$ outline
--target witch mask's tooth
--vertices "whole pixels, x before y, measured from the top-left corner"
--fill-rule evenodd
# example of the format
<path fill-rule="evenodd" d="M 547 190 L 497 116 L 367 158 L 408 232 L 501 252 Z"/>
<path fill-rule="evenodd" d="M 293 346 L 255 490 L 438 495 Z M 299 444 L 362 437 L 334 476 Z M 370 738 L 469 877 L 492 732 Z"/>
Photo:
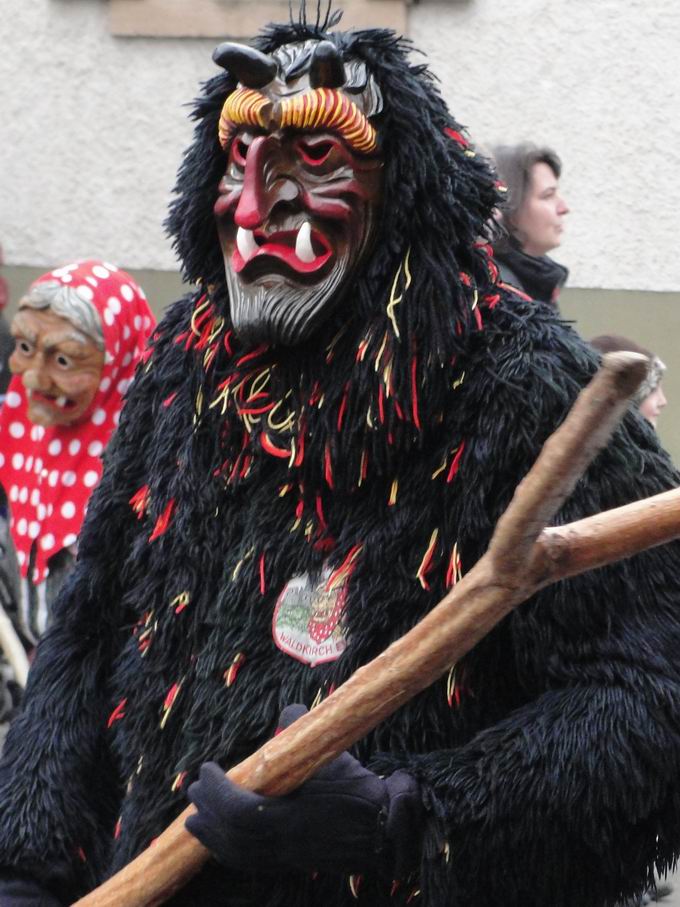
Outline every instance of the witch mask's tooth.
<path fill-rule="evenodd" d="M 309 263 L 315 260 L 316 256 L 312 247 L 311 236 L 311 224 L 306 220 L 299 229 L 296 240 L 295 251 L 296 255 L 302 262 Z"/>
<path fill-rule="evenodd" d="M 67 403 L 67 397 L 62 395 L 56 398 L 56 404 L 60 407 L 65 407 Z"/>
<path fill-rule="evenodd" d="M 239 227 L 236 236 L 236 243 L 239 252 L 244 261 L 248 261 L 255 253 L 259 248 L 252 231 Z"/>

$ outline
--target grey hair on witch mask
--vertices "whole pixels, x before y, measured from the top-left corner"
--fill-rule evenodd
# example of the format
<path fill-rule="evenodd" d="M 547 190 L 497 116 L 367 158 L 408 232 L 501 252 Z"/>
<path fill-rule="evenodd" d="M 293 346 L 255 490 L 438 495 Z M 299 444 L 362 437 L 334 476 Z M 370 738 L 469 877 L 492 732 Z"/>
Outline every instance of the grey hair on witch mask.
<path fill-rule="evenodd" d="M 93 340 L 98 349 L 105 350 L 103 330 L 99 314 L 91 302 L 82 297 L 75 288 L 64 285 L 57 281 L 46 281 L 35 284 L 19 302 L 19 309 L 28 308 L 38 310 L 50 309 L 54 314 L 64 318 Z"/>

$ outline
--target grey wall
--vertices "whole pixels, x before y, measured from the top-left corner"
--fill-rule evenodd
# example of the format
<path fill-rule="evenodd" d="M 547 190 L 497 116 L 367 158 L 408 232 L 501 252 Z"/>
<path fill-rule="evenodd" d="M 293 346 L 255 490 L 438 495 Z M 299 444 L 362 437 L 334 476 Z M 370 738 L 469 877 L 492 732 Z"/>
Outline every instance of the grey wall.
<path fill-rule="evenodd" d="M 559 257 L 571 267 L 571 286 L 680 291 L 680 258 L 669 250 L 680 206 L 680 119 L 677 115 L 677 93 L 680 82 L 680 4 L 667 0 L 444 0 L 423 0 L 409 7 L 408 33 L 427 55 L 453 113 L 481 145 L 528 138 L 553 144 L 564 158 L 564 190 L 572 208 Z M 7 263 L 42 266 L 79 257 L 97 257 L 138 267 L 172 271 L 177 265 L 161 226 L 178 165 L 191 133 L 186 106 L 202 82 L 217 71 L 210 58 L 216 39 L 118 38 L 110 32 L 108 0 L 2 0 L 2 53 L 0 57 L 0 134 L 0 237 Z M 381 3 L 364 0 L 377 10 Z"/>

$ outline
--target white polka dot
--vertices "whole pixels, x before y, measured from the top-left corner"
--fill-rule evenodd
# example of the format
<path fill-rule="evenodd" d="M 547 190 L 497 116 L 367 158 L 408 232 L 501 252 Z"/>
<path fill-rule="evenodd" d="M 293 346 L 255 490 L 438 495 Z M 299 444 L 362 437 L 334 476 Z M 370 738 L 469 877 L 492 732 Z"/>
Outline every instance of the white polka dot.
<path fill-rule="evenodd" d="M 49 504 L 47 508 L 47 517 L 53 516 L 52 515 L 54 511 L 54 506 L 53 504 Z"/>
<path fill-rule="evenodd" d="M 120 314 L 122 308 L 120 300 L 115 296 L 110 296 L 107 301 L 107 305 L 114 315 Z"/>
<path fill-rule="evenodd" d="M 113 417 L 113 421 L 116 426 L 119 424 L 120 416 L 120 411 L 116 411 Z"/>
<path fill-rule="evenodd" d="M 47 477 L 48 473 L 48 470 L 45 468 L 44 467 L 41 471 L 41 477 L 43 478 Z"/>
<path fill-rule="evenodd" d="M 28 499 L 29 492 L 27 487 L 22 487 L 19 492 L 19 503 L 26 503 Z"/>
<path fill-rule="evenodd" d="M 65 519 L 70 519 L 74 516 L 76 511 L 75 505 L 72 501 L 67 501 L 62 504 L 60 510 L 61 514 Z"/>
<path fill-rule="evenodd" d="M 17 408 L 21 403 L 21 398 L 20 394 L 15 391 L 12 391 L 7 394 L 5 401 L 6 405 L 11 408 Z"/>
<path fill-rule="evenodd" d="M 42 474 L 43 470 L 43 461 L 42 459 L 38 457 L 35 461 L 35 470 L 36 474 Z"/>
<path fill-rule="evenodd" d="M 94 293 L 91 287 L 85 285 L 81 285 L 76 288 L 76 292 L 80 297 L 82 299 L 86 301 L 92 301 L 94 297 Z"/>
<path fill-rule="evenodd" d="M 94 441 L 89 444 L 88 449 L 88 454 L 91 456 L 100 456 L 103 451 L 104 446 L 100 441 Z"/>
<path fill-rule="evenodd" d="M 40 494 L 38 489 L 33 489 L 30 494 L 30 502 L 32 506 L 36 507 L 39 502 Z"/>
<path fill-rule="evenodd" d="M 52 276 L 61 277 L 68 275 L 79 267 L 79 264 L 76 262 L 59 267 L 51 272 Z"/>
<path fill-rule="evenodd" d="M 40 532 L 40 524 L 36 521 L 29 523 L 28 532 L 30 539 L 36 539 Z"/>
<path fill-rule="evenodd" d="M 16 529 L 18 534 L 22 536 L 26 534 L 28 527 L 28 523 L 25 518 L 21 518 L 17 523 Z"/>
<path fill-rule="evenodd" d="M 26 559 L 26 554 L 22 551 L 18 551 L 17 554 L 17 558 L 20 565 L 21 566 L 25 565 L 24 564 Z"/>
<path fill-rule="evenodd" d="M 115 318 L 113 313 L 108 307 L 104 311 L 104 320 L 107 325 L 110 326 L 114 325 Z"/>
<path fill-rule="evenodd" d="M 110 274 L 109 270 L 101 265 L 95 265 L 92 269 L 92 273 L 96 276 L 104 279 L 109 278 Z"/>
<path fill-rule="evenodd" d="M 108 391 L 111 385 L 111 379 L 108 377 L 106 377 L 101 380 L 100 384 L 99 389 L 104 392 Z"/>
<path fill-rule="evenodd" d="M 39 504 L 37 508 L 37 514 L 40 521 L 44 520 L 47 515 L 47 507 L 43 504 Z"/>
<path fill-rule="evenodd" d="M 114 358 L 109 351 L 106 351 L 105 356 L 105 364 L 111 364 L 114 360 Z"/>
<path fill-rule="evenodd" d="M 63 485 L 67 487 L 70 487 L 74 485 L 76 481 L 76 473 L 70 470 L 68 470 L 63 473 L 61 480 Z"/>
<path fill-rule="evenodd" d="M 49 475 L 48 479 L 48 483 L 50 487 L 56 487 L 59 479 L 59 472 L 56 470 L 52 470 Z"/>
<path fill-rule="evenodd" d="M 127 391 L 131 383 L 131 379 L 123 379 L 118 383 L 117 388 L 118 392 L 122 395 Z"/>
<path fill-rule="evenodd" d="M 38 584 L 40 581 L 40 573 L 38 569 L 34 567 L 33 576 L 33 580 L 34 584 Z M 45 576 L 46 575 L 47 576 L 49 572 L 49 568 L 46 568 Z"/>
<path fill-rule="evenodd" d="M 114 351 L 117 357 L 120 351 L 120 343 L 117 341 L 116 340 Z"/>
<path fill-rule="evenodd" d="M 78 439 L 74 439 L 69 442 L 68 450 L 71 455 L 75 455 L 80 451 L 81 447 L 81 441 Z"/>
<path fill-rule="evenodd" d="M 124 340 L 128 340 L 131 336 L 131 332 L 129 326 L 125 325 L 123 329 L 123 338 Z"/>
<path fill-rule="evenodd" d="M 51 455 L 56 456 L 61 453 L 62 446 L 61 441 L 57 439 L 53 439 L 48 446 L 48 451 Z"/>
<path fill-rule="evenodd" d="M 127 367 L 130 363 L 132 360 L 132 354 L 130 353 L 126 353 L 122 360 L 122 365 L 123 367 Z"/>
<path fill-rule="evenodd" d="M 9 431 L 12 437 L 18 439 L 23 437 L 25 433 L 25 427 L 22 423 L 16 422 L 10 423 Z"/>
<path fill-rule="evenodd" d="M 114 264 L 105 261 L 103 264 L 110 272 L 115 272 L 119 270 L 117 266 Z"/>
<path fill-rule="evenodd" d="M 61 281 L 64 283 L 71 283 L 73 279 L 71 274 L 66 274 L 61 277 Z"/>
<path fill-rule="evenodd" d="M 5 460 L 5 456 L 0 451 L 0 467 L 4 466 Z"/>
<path fill-rule="evenodd" d="M 49 549 L 53 547 L 55 543 L 55 538 L 53 534 L 49 533 L 42 538 L 40 543 L 42 548 L 45 550 Z"/>
<path fill-rule="evenodd" d="M 74 544 L 77 540 L 77 535 L 72 533 L 66 535 L 63 540 L 63 544 L 66 548 Z"/>
<path fill-rule="evenodd" d="M 45 432 L 45 428 L 42 426 L 34 425 L 31 429 L 31 439 L 35 441 L 39 441 L 43 439 Z"/>
<path fill-rule="evenodd" d="M 92 470 L 85 473 L 83 480 L 85 486 L 90 488 L 97 484 L 99 477 L 97 472 Z"/>
<path fill-rule="evenodd" d="M 33 456 L 29 456 L 26 460 L 25 465 L 25 470 L 27 471 L 31 471 L 33 464 Z"/>
<path fill-rule="evenodd" d="M 88 276 L 85 278 L 88 284 L 89 284 L 93 287 L 97 287 L 98 283 L 96 279 L 92 277 Z"/>
<path fill-rule="evenodd" d="M 131 287 L 127 284 L 123 284 L 120 289 L 120 294 L 127 302 L 131 302 L 134 298 L 134 293 Z"/>
<path fill-rule="evenodd" d="M 92 416 L 92 422 L 96 425 L 100 425 L 104 423 L 106 418 L 106 412 L 102 409 L 96 409 Z"/>
<path fill-rule="evenodd" d="M 20 453 L 15 453 L 12 457 L 12 464 L 13 468 L 17 470 L 22 468 L 24 461 L 24 456 Z"/>
<path fill-rule="evenodd" d="M 141 330 L 142 324 L 142 320 L 141 316 L 137 315 L 136 315 L 133 320 L 133 324 L 134 328 L 138 331 Z"/>
<path fill-rule="evenodd" d="M 19 495 L 19 490 L 18 486 L 14 485 L 10 487 L 9 497 L 11 502 L 15 502 L 18 501 Z"/>
<path fill-rule="evenodd" d="M 147 298 L 145 293 L 141 287 L 138 288 L 139 295 L 140 295 L 142 299 L 146 300 Z"/>

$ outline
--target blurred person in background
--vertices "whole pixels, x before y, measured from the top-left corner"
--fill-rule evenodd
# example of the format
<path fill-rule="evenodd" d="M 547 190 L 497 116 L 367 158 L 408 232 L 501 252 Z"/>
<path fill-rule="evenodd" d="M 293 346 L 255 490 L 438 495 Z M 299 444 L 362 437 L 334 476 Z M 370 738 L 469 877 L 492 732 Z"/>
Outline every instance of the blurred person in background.
<path fill-rule="evenodd" d="M 565 217 L 570 211 L 560 191 L 559 182 L 562 170 L 560 158 L 552 149 L 528 143 L 516 145 L 495 147 L 491 152 L 500 179 L 506 190 L 506 202 L 498 216 L 500 236 L 493 245 L 495 257 L 500 269 L 501 278 L 504 282 L 522 290 L 534 299 L 556 303 L 568 276 L 568 270 L 546 254 L 561 245 Z"/>
<path fill-rule="evenodd" d="M 9 324 L 4 313 L 9 300 L 9 291 L 7 283 L 4 277 L 0 276 L 0 406 L 3 403 L 11 375 L 9 368 L 9 358 L 12 352 L 14 345 L 10 330 Z M 0 266 L 4 265 L 4 258 L 2 248 L 0 245 Z"/>
<path fill-rule="evenodd" d="M 650 360 L 647 378 L 640 386 L 633 399 L 642 415 L 655 428 L 662 409 L 668 404 L 662 386 L 662 381 L 666 368 L 664 362 L 656 355 L 632 340 L 618 335 L 600 335 L 590 340 L 590 344 L 602 353 L 622 351 L 630 351 L 642 354 Z"/>
<path fill-rule="evenodd" d="M 589 340 L 590 344 L 602 354 L 623 351 L 632 351 L 646 356 L 649 361 L 647 378 L 639 387 L 632 399 L 642 416 L 656 429 L 658 416 L 667 403 L 661 384 L 667 367 L 658 356 L 634 341 L 619 335 L 599 335 Z M 672 884 L 664 880 L 658 882 L 653 889 L 638 898 L 629 899 L 617 905 L 617 907 L 641 907 L 664 900 L 674 889 Z"/>
<path fill-rule="evenodd" d="M 141 288 L 127 273 L 101 261 L 89 260 L 60 267 L 38 278 L 20 301 L 10 329 L 16 346 L 10 358 L 12 377 L 0 417 L 0 480 L 10 507 L 9 537 L 0 566 L 2 604 L 15 626 L 29 653 L 48 625 L 51 605 L 75 563 L 77 539 L 91 493 L 102 473 L 101 455 L 117 424 L 124 397 L 155 321 Z"/>

